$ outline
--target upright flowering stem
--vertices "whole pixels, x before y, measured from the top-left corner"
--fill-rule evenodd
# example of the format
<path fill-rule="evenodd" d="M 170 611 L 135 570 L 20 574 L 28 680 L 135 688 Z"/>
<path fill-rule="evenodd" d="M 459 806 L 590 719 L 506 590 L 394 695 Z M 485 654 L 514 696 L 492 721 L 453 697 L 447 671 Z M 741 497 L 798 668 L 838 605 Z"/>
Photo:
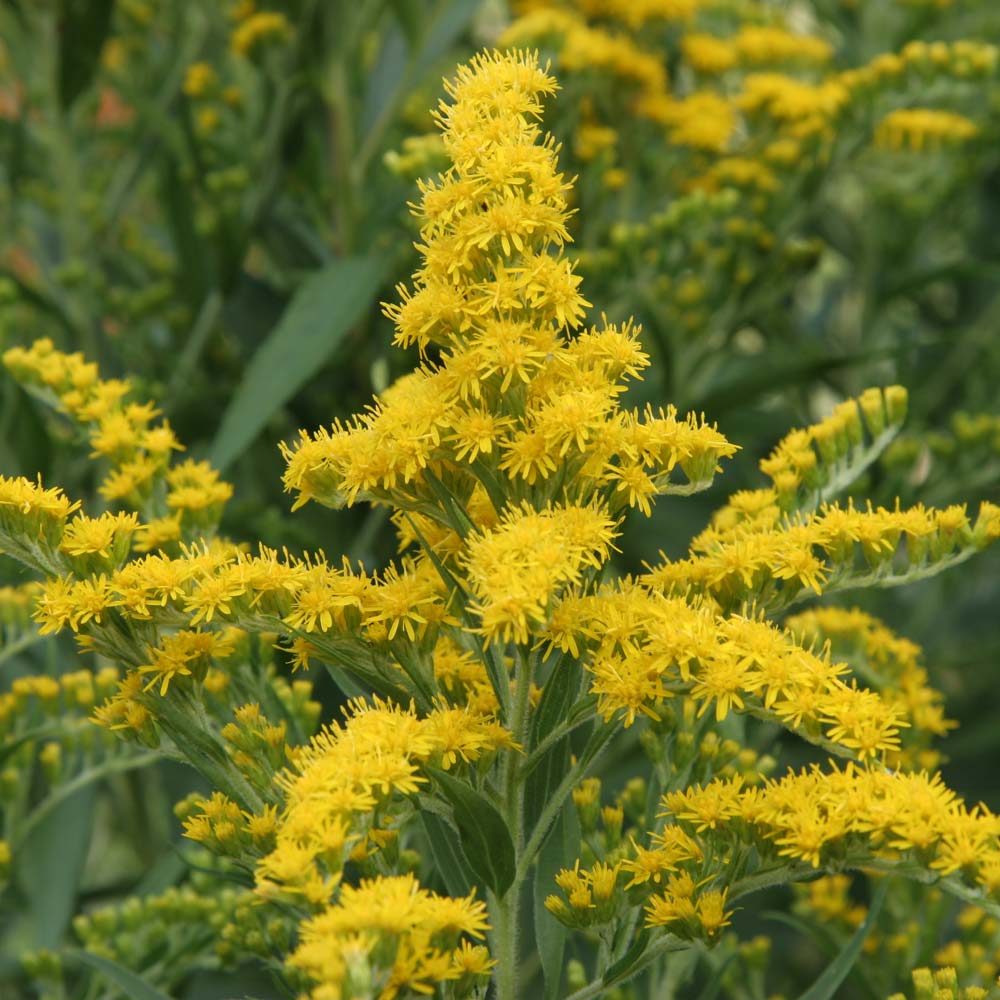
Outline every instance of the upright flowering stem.
<path fill-rule="evenodd" d="M 498 1000 L 516 1000 L 518 992 L 520 896 L 526 873 L 523 865 L 525 837 L 524 822 L 524 783 L 521 776 L 522 761 L 517 752 L 510 752 L 506 757 L 503 790 L 503 812 L 514 843 L 516 864 L 514 881 L 502 898 L 492 898 L 490 908 L 496 930 L 495 956 L 498 961 L 496 979 Z M 525 647 L 517 646 L 516 651 L 515 691 L 511 729 L 515 741 L 522 747 L 527 745 L 533 657 Z"/>

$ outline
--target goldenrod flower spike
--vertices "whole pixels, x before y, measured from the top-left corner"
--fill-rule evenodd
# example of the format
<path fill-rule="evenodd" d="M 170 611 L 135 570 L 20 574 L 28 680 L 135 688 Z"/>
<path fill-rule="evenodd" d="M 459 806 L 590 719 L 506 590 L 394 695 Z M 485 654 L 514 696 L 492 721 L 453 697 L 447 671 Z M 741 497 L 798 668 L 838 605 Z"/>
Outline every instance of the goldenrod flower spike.
<path fill-rule="evenodd" d="M 560 251 L 568 239 L 567 182 L 557 170 L 555 143 L 538 128 L 542 98 L 556 91 L 555 81 L 524 52 L 476 56 L 447 88 L 452 101 L 436 113 L 452 168 L 433 182 L 424 183 L 414 213 L 421 221 L 420 266 L 411 287 L 399 286 L 399 301 L 384 308 L 396 325 L 396 343 L 441 348 L 441 360 L 399 380 L 362 417 L 303 437 L 286 451 L 285 488 L 297 494 L 296 507 L 311 499 L 334 507 L 375 498 L 464 530 L 440 507 L 440 483 L 469 514 L 484 493 L 491 505 L 472 524 L 495 519 L 507 501 L 527 500 L 536 510 L 556 501 L 584 507 L 599 497 L 614 513 L 630 505 L 647 513 L 656 494 L 702 489 L 712 480 L 719 459 L 736 451 L 714 428 L 693 417 L 680 419 L 672 408 L 637 413 L 621 410 L 617 398 L 648 363 L 633 325 L 602 325 L 569 339 L 590 305 L 579 291 L 580 279 Z M 680 465 L 687 482 L 670 475 Z"/>

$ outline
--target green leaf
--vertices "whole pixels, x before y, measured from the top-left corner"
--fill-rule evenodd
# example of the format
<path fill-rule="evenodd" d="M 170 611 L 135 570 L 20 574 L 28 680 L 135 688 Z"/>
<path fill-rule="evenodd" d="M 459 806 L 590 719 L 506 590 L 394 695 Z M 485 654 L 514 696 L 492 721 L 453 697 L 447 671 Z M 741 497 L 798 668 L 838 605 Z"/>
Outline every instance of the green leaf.
<path fill-rule="evenodd" d="M 448 893 L 457 899 L 468 895 L 476 884 L 475 874 L 469 867 L 463 855 L 457 835 L 444 819 L 427 809 L 423 809 L 420 814 L 435 863 L 435 870 L 441 875 Z"/>
<path fill-rule="evenodd" d="M 513 882 L 516 869 L 516 860 L 513 840 L 504 819 L 488 799 L 467 784 L 440 770 L 425 767 L 444 797 L 452 807 L 455 824 L 461 836 L 461 848 L 468 865 L 479 879 L 497 896 L 502 897 Z"/>
<path fill-rule="evenodd" d="M 729 966 L 737 957 L 735 953 L 730 953 L 714 970 L 711 978 L 702 991 L 697 1000 L 716 1000 L 722 986 L 724 975 Z"/>
<path fill-rule="evenodd" d="M 292 298 L 277 325 L 251 359 L 243 378 L 223 417 L 221 426 L 211 449 L 211 461 L 219 468 L 224 468 L 245 450 L 272 417 L 310 377 L 329 361 L 347 334 L 371 305 L 380 288 L 387 265 L 383 257 L 365 256 L 340 258 L 308 278 Z"/>
<path fill-rule="evenodd" d="M 82 950 L 69 950 L 64 954 L 93 969 L 118 987 L 131 1000 L 172 1000 L 169 996 L 145 982 L 140 976 L 114 961 Z"/>
<path fill-rule="evenodd" d="M 580 683 L 580 665 L 567 657 L 556 663 L 545 686 L 533 719 L 531 744 L 535 746 L 549 733 L 565 720 L 574 703 Z M 568 770 L 571 746 L 568 735 L 551 746 L 525 780 L 525 822 L 527 830 L 532 830 L 550 798 Z"/>
<path fill-rule="evenodd" d="M 553 1000 L 558 995 L 561 983 L 567 928 L 545 908 L 544 901 L 554 890 L 556 876 L 560 869 L 568 867 L 579 852 L 581 834 L 575 806 L 569 799 L 559 814 L 539 852 L 534 881 L 534 921 L 535 943 L 542 967 L 544 983 L 544 1000 Z"/>
<path fill-rule="evenodd" d="M 885 877 L 874 893 L 866 918 L 845 945 L 838 956 L 834 959 L 808 990 L 799 996 L 799 1000 L 833 1000 L 842 984 L 854 967 L 865 941 L 876 923 L 886 895 L 890 879 Z"/>
<path fill-rule="evenodd" d="M 63 108 L 68 107 L 91 82 L 97 69 L 104 42 L 109 32 L 114 8 L 114 0 L 62 0 L 59 5 L 59 98 Z"/>
<path fill-rule="evenodd" d="M 644 927 L 636 937 L 633 943 L 624 955 L 607 969 L 603 976 L 604 984 L 610 986 L 619 981 L 625 981 L 640 968 L 650 940 L 650 931 Z"/>
<path fill-rule="evenodd" d="M 37 826 L 17 854 L 17 880 L 29 903 L 30 945 L 32 949 L 54 949 L 60 945 L 71 916 L 75 912 L 77 891 L 89 846 L 96 796 L 95 786 L 87 785 L 58 804 Z"/>

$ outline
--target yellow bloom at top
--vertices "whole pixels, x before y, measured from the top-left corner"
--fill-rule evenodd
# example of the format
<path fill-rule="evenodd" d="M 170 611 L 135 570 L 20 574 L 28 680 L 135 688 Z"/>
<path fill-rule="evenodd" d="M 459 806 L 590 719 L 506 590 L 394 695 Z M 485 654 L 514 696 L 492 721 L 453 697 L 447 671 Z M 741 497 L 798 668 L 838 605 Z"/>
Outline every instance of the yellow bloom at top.
<path fill-rule="evenodd" d="M 665 492 L 688 492 L 708 486 L 720 458 L 736 451 L 715 429 L 694 418 L 679 419 L 673 409 L 637 413 L 621 410 L 618 397 L 648 363 L 631 322 L 618 327 L 606 323 L 574 336 L 589 308 L 572 265 L 560 251 L 569 240 L 568 182 L 557 168 L 557 146 L 538 126 L 543 97 L 556 92 L 556 83 L 529 53 L 481 54 L 459 69 L 436 116 L 451 167 L 434 181 L 423 182 L 413 212 L 420 222 L 420 268 L 384 311 L 395 323 L 398 346 L 416 345 L 428 358 L 420 369 L 400 379 L 352 421 L 305 435 L 286 451 L 285 487 L 298 495 L 295 506 L 313 500 L 335 507 L 364 500 L 384 501 L 414 514 L 439 507 L 443 490 L 457 500 L 474 527 L 490 527 L 506 508 L 526 503 L 535 511 L 561 504 L 585 507 L 598 500 L 614 515 L 628 504 L 648 514 L 652 497 Z M 678 484 L 670 475 L 678 464 L 689 481 Z"/>

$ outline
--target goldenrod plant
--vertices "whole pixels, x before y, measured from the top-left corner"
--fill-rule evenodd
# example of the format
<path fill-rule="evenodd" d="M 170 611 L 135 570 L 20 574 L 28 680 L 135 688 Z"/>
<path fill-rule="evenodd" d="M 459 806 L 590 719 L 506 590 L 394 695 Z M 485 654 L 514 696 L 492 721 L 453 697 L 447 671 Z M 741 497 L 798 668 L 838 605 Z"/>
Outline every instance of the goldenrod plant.
<path fill-rule="evenodd" d="M 189 842 L 185 882 L 77 916 L 77 948 L 29 953 L 23 967 L 42 996 L 158 995 L 178 989 L 195 971 L 264 967 L 285 992 L 320 1000 L 414 997 L 661 997 L 686 995 L 700 980 L 735 997 L 764 997 L 767 947 L 736 945 L 733 930 L 765 890 L 811 882 L 800 903 L 820 912 L 847 871 L 873 886 L 868 903 L 837 905 L 854 932 L 811 993 L 837 996 L 889 897 L 941 929 L 940 899 L 959 899 L 991 921 L 1000 911 L 1000 819 L 981 805 L 967 806 L 938 773 L 937 739 L 952 725 L 915 647 L 865 612 L 815 600 L 848 589 L 901 586 L 961 563 L 1000 538 L 1000 507 L 861 506 L 838 499 L 900 431 L 908 400 L 900 385 L 868 389 L 811 427 L 790 432 L 761 464 L 765 486 L 733 494 L 682 558 L 654 557 L 641 575 L 619 576 L 610 565 L 625 517 L 706 489 L 740 446 L 703 416 L 628 400 L 649 359 L 632 322 L 587 324 L 583 282 L 566 256 L 572 187 L 539 120 L 558 83 L 530 51 L 484 52 L 458 68 L 435 115 L 450 167 L 419 187 L 420 267 L 384 306 L 400 347 L 416 346 L 422 360 L 354 417 L 304 432 L 282 447 L 292 507 L 373 505 L 389 512 L 400 557 L 377 569 L 314 548 L 300 553 L 232 541 L 216 530 L 233 490 L 207 462 L 186 458 L 168 423 L 123 380 L 103 379 L 94 364 L 45 340 L 3 354 L 8 373 L 59 411 L 99 464 L 102 476 L 92 511 L 40 478 L 0 478 L 0 547 L 33 581 L 1 596 L 14 644 L 38 634 L 72 633 L 89 670 L 18 680 L 2 703 L 4 754 L 20 772 L 4 778 L 2 870 L 19 900 L 35 891 L 19 860 L 40 813 L 95 771 L 138 769 L 153 755 L 189 763 L 206 783 L 176 804 Z M 958 974 L 912 961 L 885 989 L 952 989 Z M 339 690 L 339 709 L 317 701 L 314 688 L 325 676 Z M 757 970 L 735 981 L 717 954 Z"/>

